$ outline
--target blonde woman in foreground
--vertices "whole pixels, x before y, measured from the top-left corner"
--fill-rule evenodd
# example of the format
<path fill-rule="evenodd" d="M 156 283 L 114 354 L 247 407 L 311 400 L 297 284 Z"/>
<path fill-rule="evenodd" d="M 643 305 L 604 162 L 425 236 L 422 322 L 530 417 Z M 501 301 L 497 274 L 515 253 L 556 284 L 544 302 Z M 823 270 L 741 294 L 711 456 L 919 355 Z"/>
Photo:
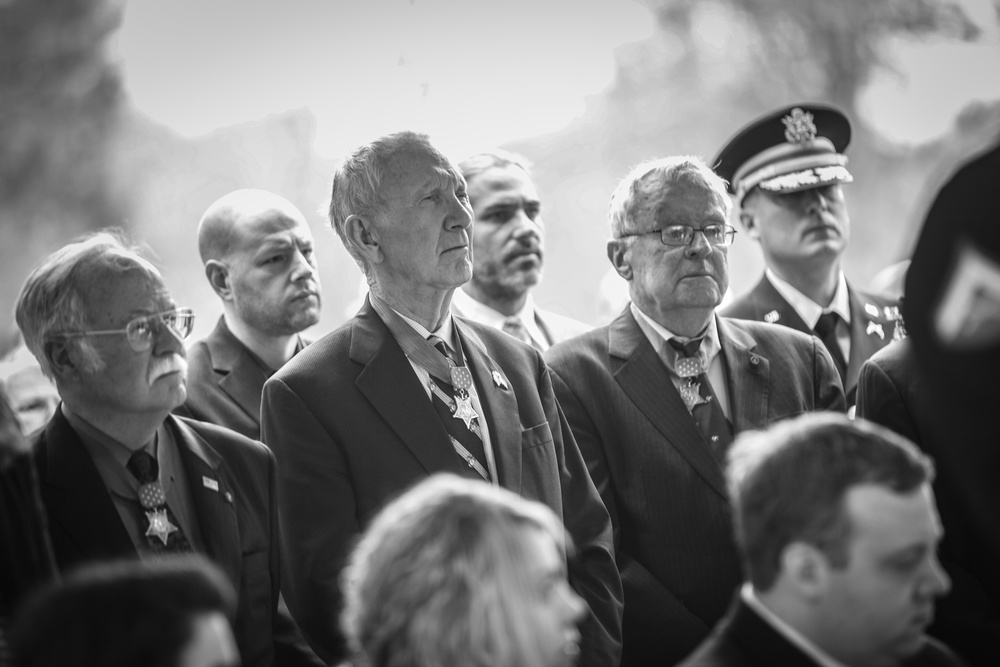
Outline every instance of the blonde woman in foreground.
<path fill-rule="evenodd" d="M 564 529 L 550 509 L 539 503 L 523 499 L 504 489 L 450 475 L 436 475 L 412 488 L 381 510 L 357 546 L 344 573 L 345 609 L 341 620 L 359 665 L 382 667 L 468 666 L 473 667 L 567 667 L 575 664 L 579 649 L 578 624 L 588 609 L 566 580 L 567 543 Z"/>

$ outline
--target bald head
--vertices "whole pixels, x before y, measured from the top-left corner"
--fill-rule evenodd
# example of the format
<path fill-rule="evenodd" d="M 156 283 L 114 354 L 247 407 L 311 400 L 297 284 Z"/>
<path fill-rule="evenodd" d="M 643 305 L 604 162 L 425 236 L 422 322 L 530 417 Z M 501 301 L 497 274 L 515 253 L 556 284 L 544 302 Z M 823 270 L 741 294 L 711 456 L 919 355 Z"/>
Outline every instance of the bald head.
<path fill-rule="evenodd" d="M 211 204 L 202 216 L 198 230 L 199 253 L 204 264 L 212 259 L 221 260 L 230 255 L 238 241 L 234 236 L 235 231 L 255 224 L 260 218 L 286 217 L 307 227 L 303 214 L 288 200 L 269 191 L 257 189 L 242 189 L 228 193 Z"/>
<path fill-rule="evenodd" d="M 198 232 L 199 250 L 208 280 L 223 302 L 227 321 L 234 334 L 247 345 L 255 337 L 282 339 L 285 346 L 288 337 L 316 323 L 319 317 L 320 289 L 313 249 L 312 233 L 302 213 L 287 199 L 265 190 L 245 189 L 229 193 L 212 204 L 201 218 Z"/>

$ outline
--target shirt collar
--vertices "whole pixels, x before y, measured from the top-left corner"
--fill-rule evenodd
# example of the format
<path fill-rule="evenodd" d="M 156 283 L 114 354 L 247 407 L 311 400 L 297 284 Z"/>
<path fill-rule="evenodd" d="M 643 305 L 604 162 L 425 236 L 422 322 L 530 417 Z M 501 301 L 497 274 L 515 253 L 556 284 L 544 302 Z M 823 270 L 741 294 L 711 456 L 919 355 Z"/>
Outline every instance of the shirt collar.
<path fill-rule="evenodd" d="M 527 329 L 533 340 L 540 341 L 546 341 L 547 337 L 537 324 L 536 309 L 531 292 L 527 292 L 524 306 L 515 314 L 508 316 L 477 300 L 459 287 L 455 292 L 452 299 L 452 305 L 458 314 L 472 320 L 501 330 L 507 319 L 518 318 Z"/>
<path fill-rule="evenodd" d="M 667 364 L 671 368 L 675 367 L 672 362 L 676 360 L 677 352 L 673 347 L 666 342 L 673 338 L 677 338 L 683 342 L 690 340 L 690 338 L 674 334 L 641 311 L 633 301 L 629 306 L 641 329 L 651 344 L 661 355 L 666 354 L 671 363 Z M 704 368 L 708 368 L 721 350 L 715 315 L 710 320 L 703 336 L 703 340 L 699 350 L 699 356 L 702 360 Z"/>
<path fill-rule="evenodd" d="M 397 314 L 421 336 L 425 339 L 432 335 L 436 336 L 444 341 L 451 351 L 455 351 L 454 338 L 454 325 L 452 315 L 450 311 L 446 312 L 445 316 L 441 324 L 435 331 L 431 332 L 418 322 L 393 309 Z"/>
<path fill-rule="evenodd" d="M 847 667 L 842 663 L 836 660 L 824 651 L 804 635 L 783 620 L 766 606 L 755 593 L 751 584 L 747 581 L 741 588 L 740 595 L 743 602 L 756 613 L 777 632 L 812 659 L 819 667 Z"/>
<path fill-rule="evenodd" d="M 836 312 L 849 327 L 851 321 L 850 312 L 849 294 L 845 276 L 843 272 L 839 272 L 837 287 L 833 298 L 829 306 L 825 308 L 816 303 L 789 283 L 781 278 L 768 267 L 764 274 L 783 298 L 789 303 L 804 322 L 810 329 L 814 329 L 821 315 L 825 312 Z"/>
<path fill-rule="evenodd" d="M 127 466 L 134 450 L 97 428 L 63 404 L 62 409 L 67 420 L 76 432 L 98 468 L 107 471 L 108 475 L 101 474 L 106 486 L 120 495 L 131 498 L 139 483 L 128 471 Z M 164 490 L 168 489 L 181 466 L 178 449 L 167 427 L 161 423 L 151 440 L 140 447 L 155 457 L 159 470 L 159 479 Z"/>

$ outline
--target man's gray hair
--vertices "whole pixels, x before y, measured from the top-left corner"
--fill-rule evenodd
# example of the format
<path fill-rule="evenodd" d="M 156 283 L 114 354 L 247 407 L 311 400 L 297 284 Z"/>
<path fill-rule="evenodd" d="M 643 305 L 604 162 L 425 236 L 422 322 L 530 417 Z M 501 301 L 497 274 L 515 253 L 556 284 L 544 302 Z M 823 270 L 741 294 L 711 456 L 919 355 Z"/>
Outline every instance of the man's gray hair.
<path fill-rule="evenodd" d="M 473 180 L 487 170 L 494 168 L 518 167 L 530 176 L 531 163 L 525 157 L 502 149 L 494 149 L 471 155 L 464 159 L 457 165 L 467 183 L 471 185 Z"/>
<path fill-rule="evenodd" d="M 46 376 L 53 377 L 52 370 L 44 351 L 44 345 L 58 333 L 87 330 L 89 322 L 80 288 L 100 269 L 126 270 L 134 267 L 137 261 L 141 261 L 137 248 L 129 243 L 120 229 L 105 229 L 80 238 L 49 255 L 28 277 L 23 286 L 16 305 L 16 320 L 28 349 L 35 357 Z M 94 369 L 100 367 L 100 359 L 87 337 L 74 338 L 87 363 Z"/>
<path fill-rule="evenodd" d="M 732 202 L 727 190 L 726 184 L 699 156 L 681 155 L 646 161 L 634 167 L 619 184 L 613 192 L 609 207 L 609 221 L 613 238 L 617 239 L 634 229 L 635 218 L 639 206 L 653 193 L 683 182 L 699 182 L 717 194 L 724 203 L 727 219 L 732 207 Z"/>
<path fill-rule="evenodd" d="M 328 214 L 331 225 L 343 243 L 346 249 L 362 270 L 369 284 L 373 282 L 374 277 L 369 266 L 348 240 L 345 229 L 346 220 L 352 215 L 361 215 L 377 221 L 383 217 L 386 202 L 382 193 L 383 179 L 398 154 L 415 146 L 422 147 L 435 154 L 440 154 L 432 145 L 427 135 L 409 131 L 402 131 L 380 137 L 359 147 L 346 156 L 337 168 L 333 176 Z"/>

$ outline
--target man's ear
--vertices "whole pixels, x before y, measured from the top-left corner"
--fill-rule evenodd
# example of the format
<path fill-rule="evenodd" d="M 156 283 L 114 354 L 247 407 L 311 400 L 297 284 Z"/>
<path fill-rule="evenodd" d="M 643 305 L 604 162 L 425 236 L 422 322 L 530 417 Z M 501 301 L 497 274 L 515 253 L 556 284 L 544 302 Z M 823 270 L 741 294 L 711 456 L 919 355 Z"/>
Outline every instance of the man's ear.
<path fill-rule="evenodd" d="M 384 252 L 380 244 L 378 230 L 368 217 L 352 213 L 344 222 L 344 234 L 345 238 L 358 255 L 366 259 L 369 264 L 380 264 L 384 259 Z"/>
<path fill-rule="evenodd" d="M 232 299 L 232 289 L 230 281 L 229 269 L 225 264 L 217 260 L 208 260 L 205 265 L 205 274 L 209 282 L 213 289 L 224 301 L 228 301 Z"/>
<path fill-rule="evenodd" d="M 813 545 L 802 542 L 792 542 L 782 551 L 780 559 L 782 576 L 806 599 L 816 599 L 824 594 L 829 583 L 830 576 L 830 563 L 825 554 Z"/>
<path fill-rule="evenodd" d="M 612 239 L 607 242 L 607 256 L 618 274 L 627 281 L 632 279 L 633 273 L 632 268 L 628 262 L 626 257 L 627 251 L 626 242 L 622 239 Z"/>
<path fill-rule="evenodd" d="M 745 231 L 748 237 L 755 241 L 759 241 L 760 235 L 759 227 L 756 223 L 756 215 L 751 211 L 743 208 L 738 215 L 740 224 Z"/>
<path fill-rule="evenodd" d="M 69 347 L 69 342 L 63 338 L 56 340 L 51 340 L 43 344 L 42 352 L 48 364 L 54 379 L 59 380 L 65 380 L 74 376 L 79 373 L 78 363 Z"/>

